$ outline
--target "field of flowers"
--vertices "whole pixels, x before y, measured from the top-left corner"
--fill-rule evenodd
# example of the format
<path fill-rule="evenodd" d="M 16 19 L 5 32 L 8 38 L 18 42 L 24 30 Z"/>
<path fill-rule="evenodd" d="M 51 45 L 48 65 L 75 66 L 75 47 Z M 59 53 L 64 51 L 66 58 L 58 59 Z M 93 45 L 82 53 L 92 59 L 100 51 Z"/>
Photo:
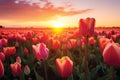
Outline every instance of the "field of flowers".
<path fill-rule="evenodd" d="M 80 20 L 78 29 L 66 29 L 58 33 L 55 32 L 51 29 L 34 29 L 30 28 L 18 29 L 5 29 L 7 28 L 0 29 L 0 80 L 120 80 L 120 30 L 118 27 L 117 29 L 113 28 L 94 28 L 95 24 L 95 19 L 91 18 L 83 19 Z"/>

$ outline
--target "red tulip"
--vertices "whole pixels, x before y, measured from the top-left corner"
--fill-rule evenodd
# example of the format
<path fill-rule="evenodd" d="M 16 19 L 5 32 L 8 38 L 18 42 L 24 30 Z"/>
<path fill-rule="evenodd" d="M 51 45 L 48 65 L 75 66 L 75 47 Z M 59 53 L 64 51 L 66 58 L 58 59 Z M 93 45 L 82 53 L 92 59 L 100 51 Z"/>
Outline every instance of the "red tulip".
<path fill-rule="evenodd" d="M 94 45 L 96 43 L 96 39 L 95 41 L 94 37 L 90 37 L 89 40 L 88 40 L 91 45 Z"/>
<path fill-rule="evenodd" d="M 2 61 L 0 59 L 0 77 L 4 76 L 4 67 Z"/>
<path fill-rule="evenodd" d="M 20 41 L 23 42 L 25 42 L 27 40 L 25 36 L 23 36 Z"/>
<path fill-rule="evenodd" d="M 37 44 L 39 42 L 38 38 L 32 38 L 32 42 L 35 44 Z"/>
<path fill-rule="evenodd" d="M 44 59 L 46 59 L 48 57 L 49 51 L 49 50 L 44 43 L 40 43 L 36 45 L 32 45 L 33 50 L 34 52 L 34 54 L 37 60 Z"/>
<path fill-rule="evenodd" d="M 3 52 L 0 52 L 0 58 L 2 62 L 5 60 L 5 56 Z"/>
<path fill-rule="evenodd" d="M 110 39 L 106 38 L 100 38 L 99 41 L 100 50 L 102 53 L 106 45 L 110 42 L 112 42 Z"/>
<path fill-rule="evenodd" d="M 28 49 L 26 48 L 24 48 L 24 54 L 28 54 Z"/>
<path fill-rule="evenodd" d="M 93 18 L 87 18 L 84 20 L 85 19 L 80 19 L 79 24 L 79 26 L 80 34 L 84 36 L 91 35 L 94 33 L 95 19 Z"/>
<path fill-rule="evenodd" d="M 34 35 L 34 32 L 30 31 L 32 32 L 28 31 L 30 32 L 26 32 L 25 37 L 30 40 L 31 40 Z"/>
<path fill-rule="evenodd" d="M 52 43 L 52 48 L 55 50 L 59 48 L 60 46 L 60 41 L 58 40 L 53 40 Z"/>
<path fill-rule="evenodd" d="M 67 47 L 71 48 L 69 47 L 75 48 L 77 44 L 76 41 L 77 43 L 76 39 L 70 39 L 69 42 L 69 46 Z"/>
<path fill-rule="evenodd" d="M 56 65 L 58 72 L 60 75 L 60 76 L 64 78 L 65 77 L 67 77 L 71 75 L 72 73 L 73 67 L 73 63 L 71 59 L 67 56 L 62 57 L 61 59 L 57 58 L 56 61 Z"/>
<path fill-rule="evenodd" d="M 116 44 L 112 43 L 108 43 L 105 48 L 103 52 L 103 58 L 106 63 L 111 66 L 120 66 L 120 46 L 119 48 Z"/>
<path fill-rule="evenodd" d="M 111 39 L 114 41 L 118 40 L 117 39 L 117 35 L 111 35 Z"/>
<path fill-rule="evenodd" d="M 18 62 L 13 63 L 15 64 L 10 64 L 10 66 L 12 73 L 14 77 L 18 76 L 22 73 L 21 64 Z"/>
<path fill-rule="evenodd" d="M 14 55 L 16 52 L 16 48 L 14 47 L 6 47 L 2 49 L 4 50 L 3 51 L 6 57 L 9 56 Z"/>

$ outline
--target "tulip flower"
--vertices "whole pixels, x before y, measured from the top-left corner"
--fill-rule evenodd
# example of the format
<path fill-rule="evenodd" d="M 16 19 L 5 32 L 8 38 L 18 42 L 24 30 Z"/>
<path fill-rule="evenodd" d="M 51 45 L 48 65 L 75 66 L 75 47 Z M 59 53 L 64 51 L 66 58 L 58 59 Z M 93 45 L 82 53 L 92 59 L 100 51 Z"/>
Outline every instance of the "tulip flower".
<path fill-rule="evenodd" d="M 6 47 L 2 49 L 4 50 L 3 51 L 6 57 L 9 56 L 14 55 L 16 52 L 16 48 L 14 47 Z"/>
<path fill-rule="evenodd" d="M 34 32 L 30 31 L 28 31 L 27 33 L 26 31 L 25 37 L 30 40 L 31 40 L 34 35 Z"/>
<path fill-rule="evenodd" d="M 103 58 L 106 63 L 111 66 L 120 66 L 120 46 L 119 48 L 116 44 L 112 43 L 108 43 L 105 48 L 103 52 Z"/>
<path fill-rule="evenodd" d="M 7 46 L 8 40 L 4 38 L 1 39 L 2 43 L 2 46 Z"/>
<path fill-rule="evenodd" d="M 80 47 L 84 47 L 85 45 L 85 43 L 84 39 L 81 39 L 77 41 L 77 45 Z"/>
<path fill-rule="evenodd" d="M 27 75 L 31 74 L 30 73 L 30 69 L 28 65 L 25 65 L 24 69 L 24 73 Z"/>
<path fill-rule="evenodd" d="M 2 62 L 5 60 L 5 56 L 3 52 L 0 52 L 0 58 Z"/>
<path fill-rule="evenodd" d="M 72 48 L 70 47 L 75 48 L 77 44 L 76 41 L 77 43 L 76 39 L 71 39 L 70 38 L 68 47 L 70 48 Z"/>
<path fill-rule="evenodd" d="M 84 36 L 92 35 L 94 33 L 95 19 L 93 18 L 87 18 L 84 20 L 85 19 L 80 19 L 79 24 L 79 26 L 80 34 Z"/>
<path fill-rule="evenodd" d="M 52 43 L 52 48 L 55 50 L 59 48 L 60 46 L 60 41 L 58 40 L 53 40 Z"/>
<path fill-rule="evenodd" d="M 4 77 L 4 67 L 2 62 L 0 58 L 0 79 L 3 75 Z"/>
<path fill-rule="evenodd" d="M 19 42 L 15 42 L 15 47 L 19 47 Z"/>
<path fill-rule="evenodd" d="M 110 39 L 106 38 L 100 38 L 99 41 L 100 50 L 102 53 L 106 45 L 110 42 L 112 42 Z"/>
<path fill-rule="evenodd" d="M 32 38 L 32 42 L 35 44 L 37 44 L 39 42 L 38 38 Z"/>
<path fill-rule="evenodd" d="M 26 48 L 24 48 L 24 54 L 28 54 L 28 49 Z"/>
<path fill-rule="evenodd" d="M 32 46 L 34 53 L 35 56 L 37 60 L 44 59 L 46 59 L 48 57 L 49 51 L 49 50 L 44 43 L 38 43 L 40 44 L 32 45 Z"/>
<path fill-rule="evenodd" d="M 56 65 L 58 72 L 60 75 L 60 76 L 64 78 L 70 76 L 72 73 L 73 67 L 73 63 L 71 59 L 67 56 L 62 57 L 61 59 L 57 58 L 56 61 Z"/>
<path fill-rule="evenodd" d="M 19 76 L 22 72 L 21 65 L 19 62 L 14 62 L 16 63 L 10 64 L 11 71 L 14 77 L 15 77 Z"/>
<path fill-rule="evenodd" d="M 21 62 L 21 58 L 18 56 L 17 55 L 16 62 L 22 63 Z"/>
<path fill-rule="evenodd" d="M 90 37 L 89 40 L 88 40 L 91 45 L 94 45 L 96 43 L 96 39 L 95 41 L 94 37 Z"/>

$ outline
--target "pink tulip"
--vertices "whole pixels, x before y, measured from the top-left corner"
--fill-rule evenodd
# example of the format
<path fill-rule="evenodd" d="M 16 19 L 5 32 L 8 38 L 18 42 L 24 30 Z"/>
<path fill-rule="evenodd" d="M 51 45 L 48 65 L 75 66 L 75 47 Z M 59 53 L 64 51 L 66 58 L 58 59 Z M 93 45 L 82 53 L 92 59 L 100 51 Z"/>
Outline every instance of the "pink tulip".
<path fill-rule="evenodd" d="M 30 69 L 28 65 L 25 65 L 24 69 L 24 73 L 27 75 L 31 74 L 30 73 Z"/>
<path fill-rule="evenodd" d="M 4 38 L 1 39 L 2 43 L 2 46 L 7 46 L 8 40 Z"/>
<path fill-rule="evenodd" d="M 21 58 L 18 56 L 17 55 L 16 62 L 22 63 L 21 62 Z"/>
<path fill-rule="evenodd" d="M 4 77 L 4 67 L 2 62 L 0 58 L 0 79 L 3 75 Z"/>
<path fill-rule="evenodd" d="M 40 44 L 32 45 L 32 46 L 34 53 L 35 56 L 37 60 L 44 59 L 46 59 L 48 57 L 49 51 L 49 50 L 44 43 L 38 43 Z"/>
<path fill-rule="evenodd" d="M 56 61 L 56 65 L 58 72 L 60 75 L 60 76 L 64 78 L 65 77 L 67 77 L 71 75 L 72 73 L 73 67 L 73 63 L 71 59 L 67 56 L 62 57 L 61 59 L 57 58 Z"/>
<path fill-rule="evenodd" d="M 94 33 L 95 19 L 93 18 L 87 18 L 84 20 L 85 19 L 80 19 L 79 24 L 79 26 L 80 34 L 84 36 L 92 35 Z"/>
<path fill-rule="evenodd" d="M 112 43 L 108 43 L 105 48 L 103 52 L 103 58 L 106 63 L 111 66 L 120 66 L 120 46 L 119 48 L 116 44 Z"/>
<path fill-rule="evenodd" d="M 14 77 L 20 76 L 21 72 L 22 74 L 21 64 L 18 62 L 13 63 L 15 64 L 10 64 L 11 71 Z"/>
<path fill-rule="evenodd" d="M 85 41 L 82 39 L 81 39 L 77 41 L 77 45 L 80 47 L 84 47 L 85 45 Z"/>
<path fill-rule="evenodd" d="M 3 52 L 0 52 L 0 58 L 2 62 L 5 60 L 5 56 Z"/>

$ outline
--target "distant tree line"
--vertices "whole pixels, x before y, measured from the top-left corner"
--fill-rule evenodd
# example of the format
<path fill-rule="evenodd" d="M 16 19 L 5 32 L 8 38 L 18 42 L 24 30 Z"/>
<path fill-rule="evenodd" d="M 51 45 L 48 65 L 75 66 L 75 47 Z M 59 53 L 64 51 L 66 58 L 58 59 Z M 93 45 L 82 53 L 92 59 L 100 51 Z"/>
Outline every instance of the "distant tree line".
<path fill-rule="evenodd" d="M 6 28 L 4 26 L 0 25 L 0 28 Z"/>

